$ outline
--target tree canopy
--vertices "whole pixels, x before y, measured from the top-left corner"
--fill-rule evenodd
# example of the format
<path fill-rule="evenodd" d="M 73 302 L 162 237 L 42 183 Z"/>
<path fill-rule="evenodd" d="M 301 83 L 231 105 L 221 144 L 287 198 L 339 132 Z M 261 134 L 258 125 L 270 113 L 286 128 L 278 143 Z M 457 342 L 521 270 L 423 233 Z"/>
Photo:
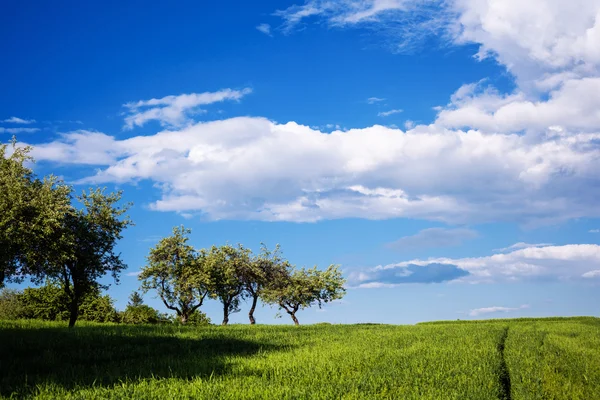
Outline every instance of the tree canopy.
<path fill-rule="evenodd" d="M 14 137 L 10 145 L 0 143 L 0 288 L 7 281 L 20 281 L 28 274 L 42 274 L 55 244 L 53 240 L 61 230 L 64 217 L 70 210 L 71 188 L 53 175 L 40 180 L 26 164 L 34 161 L 30 155 L 31 147 L 19 147 Z"/>
<path fill-rule="evenodd" d="M 143 267 L 139 276 L 143 291 L 156 290 L 166 308 L 176 312 L 182 323 L 186 323 L 193 312 L 201 306 L 209 291 L 207 285 L 206 271 L 207 255 L 202 252 L 198 252 L 191 246 L 187 244 L 190 231 L 182 226 L 174 228 L 171 236 L 164 238 L 154 247 L 150 251 L 147 261 L 147 265 Z"/>

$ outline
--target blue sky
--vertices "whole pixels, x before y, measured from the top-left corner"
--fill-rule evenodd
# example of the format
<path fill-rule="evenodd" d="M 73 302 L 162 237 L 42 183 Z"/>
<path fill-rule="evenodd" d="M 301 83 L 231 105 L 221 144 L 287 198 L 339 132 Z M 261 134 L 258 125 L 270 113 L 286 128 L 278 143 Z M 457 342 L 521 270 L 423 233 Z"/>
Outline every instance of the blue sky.
<path fill-rule="evenodd" d="M 94 184 L 124 190 L 126 200 L 135 203 L 130 213 L 136 225 L 127 231 L 119 249 L 129 268 L 109 292 L 123 309 L 150 247 L 181 223 L 192 229 L 192 243 L 198 247 L 239 242 L 258 250 L 259 243 L 280 244 L 286 257 L 297 266 L 340 264 L 349 283 L 344 301 L 301 312 L 300 321 L 412 323 L 429 320 L 564 315 L 600 315 L 600 209 L 597 202 L 600 186 L 600 1 L 425 0 L 253 1 L 179 2 L 176 7 L 163 2 L 67 2 L 60 7 L 44 2 L 26 6 L 13 1 L 3 5 L 0 15 L 0 93 L 0 140 L 7 142 L 14 133 L 20 142 L 33 145 L 37 174 L 58 174 L 81 190 Z M 274 318 L 277 310 L 265 307 L 256 314 L 260 323 L 290 323 Z M 214 320 L 220 321 L 220 306 L 212 300 L 203 310 Z M 246 323 L 246 304 L 232 321 Z M 153 292 L 144 296 L 149 304 L 161 307 Z"/>

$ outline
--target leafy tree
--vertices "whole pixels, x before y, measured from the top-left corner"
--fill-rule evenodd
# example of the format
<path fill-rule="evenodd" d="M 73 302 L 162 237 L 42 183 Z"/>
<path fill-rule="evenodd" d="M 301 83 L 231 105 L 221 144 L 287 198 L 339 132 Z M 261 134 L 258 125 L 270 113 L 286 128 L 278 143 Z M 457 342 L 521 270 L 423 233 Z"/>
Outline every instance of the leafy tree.
<path fill-rule="evenodd" d="M 157 310 L 147 305 L 142 304 L 136 306 L 128 305 L 125 310 L 122 314 L 122 322 L 129 324 L 154 324 L 159 322 L 161 318 Z"/>
<path fill-rule="evenodd" d="M 22 293 L 14 289 L 4 288 L 0 290 L 0 320 L 13 320 L 23 318 L 23 307 L 22 303 L 21 298 Z"/>
<path fill-rule="evenodd" d="M 143 305 L 143 299 L 139 292 L 138 291 L 134 291 L 129 297 L 129 301 L 128 306 L 135 307 Z"/>
<path fill-rule="evenodd" d="M 24 289 L 20 297 L 21 302 L 23 309 L 23 313 L 21 318 L 28 319 L 38 319 L 56 321 L 61 321 L 69 318 L 69 301 L 63 289 L 56 283 L 49 281 L 40 287 L 30 287 Z"/>
<path fill-rule="evenodd" d="M 40 287 L 26 288 L 21 292 L 17 292 L 16 300 L 19 302 L 19 313 L 17 318 L 28 319 L 37 319 L 57 321 L 68 320 L 70 315 L 69 306 L 70 300 L 61 286 L 55 282 L 49 281 Z M 99 289 L 94 289 L 86 294 L 81 303 L 80 310 L 80 318 L 84 320 L 98 322 L 118 322 L 117 312 L 113 305 L 113 300 L 107 295 L 102 295 Z"/>
<path fill-rule="evenodd" d="M 245 287 L 242 277 L 243 273 L 251 262 L 250 250 L 245 248 L 241 244 L 236 247 L 229 245 L 225 245 L 220 247 L 213 246 L 208 253 L 207 260 L 207 270 L 209 290 L 211 297 L 219 299 L 223 305 L 223 318 L 222 325 L 227 325 L 229 321 L 229 317 L 231 313 L 240 312 L 239 305 Z"/>
<path fill-rule="evenodd" d="M 129 301 L 127 306 L 121 317 L 122 322 L 130 324 L 139 324 L 146 323 L 153 324 L 158 323 L 161 318 L 157 310 L 147 305 L 143 304 L 143 299 L 139 292 L 135 291 L 129 296 Z"/>
<path fill-rule="evenodd" d="M 270 285 L 263 291 L 263 298 L 267 303 L 276 304 L 290 315 L 295 325 L 300 325 L 296 315 L 297 311 L 311 306 L 316 303 L 320 307 L 325 303 L 342 298 L 345 293 L 343 286 L 345 282 L 341 273 L 336 265 L 330 265 L 325 271 L 321 271 L 316 268 L 296 270 L 285 278 Z"/>
<path fill-rule="evenodd" d="M 14 137 L 10 146 L 0 143 L 0 288 L 6 280 L 21 281 L 24 275 L 36 273 L 47 263 L 47 257 L 55 243 L 53 239 L 62 226 L 63 217 L 70 208 L 70 200 L 71 188 L 53 176 L 39 180 L 25 164 L 34 161 L 30 155 L 31 147 L 18 147 Z"/>
<path fill-rule="evenodd" d="M 246 263 L 241 263 L 241 278 L 246 295 L 251 301 L 251 306 L 249 312 L 249 316 L 250 324 L 256 324 L 254 314 L 258 300 L 262 293 L 264 287 L 273 282 L 279 281 L 288 275 L 290 267 L 289 263 L 282 258 L 279 245 L 276 246 L 274 251 L 271 251 L 262 243 L 261 252 L 258 256 L 253 256 L 251 261 Z"/>
<path fill-rule="evenodd" d="M 122 238 L 121 234 L 124 229 L 133 223 L 124 214 L 130 206 L 129 204 L 120 207 L 116 204 L 121 200 L 122 192 L 106 194 L 104 189 L 91 189 L 77 197 L 83 207 L 78 209 L 72 206 L 70 211 L 65 215 L 59 234 L 54 237 L 55 246 L 52 250 L 50 260 L 37 276 L 37 280 L 44 278 L 49 278 L 57 281 L 67 296 L 69 305 L 69 327 L 73 327 L 77 320 L 82 301 L 86 295 L 100 289 L 104 289 L 108 287 L 99 283 L 98 279 L 109 273 L 117 283 L 119 274 L 126 266 L 115 249 L 118 240 Z"/>
<path fill-rule="evenodd" d="M 203 312 L 199 310 L 195 310 L 191 315 L 188 321 L 188 325 L 189 324 L 197 326 L 203 326 L 210 325 L 211 321 L 209 317 Z"/>
<path fill-rule="evenodd" d="M 201 306 L 208 293 L 205 270 L 206 262 L 206 254 L 202 252 L 198 253 L 193 247 L 187 244 L 189 235 L 192 231 L 181 226 L 174 228 L 172 236 L 162 239 L 155 247 L 150 250 L 150 254 L 147 258 L 147 265 L 143 267 L 139 278 L 142 282 L 142 287 L 145 292 L 152 289 L 157 291 L 160 298 L 168 309 L 175 311 L 181 322 L 185 324 L 193 313 Z"/>
<path fill-rule="evenodd" d="M 103 296 L 98 293 L 94 293 L 86 295 L 82 302 L 79 313 L 82 320 L 94 322 L 119 322 L 119 314 L 115 308 L 113 299 L 108 295 Z"/>

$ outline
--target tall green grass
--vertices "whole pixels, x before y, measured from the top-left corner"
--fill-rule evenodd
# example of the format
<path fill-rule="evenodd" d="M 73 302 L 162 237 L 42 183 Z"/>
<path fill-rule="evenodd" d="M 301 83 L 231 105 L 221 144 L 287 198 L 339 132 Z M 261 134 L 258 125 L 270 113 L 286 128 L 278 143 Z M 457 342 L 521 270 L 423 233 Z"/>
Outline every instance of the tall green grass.
<path fill-rule="evenodd" d="M 179 398 L 233 399 L 329 399 L 333 398 L 356 399 L 370 398 L 403 399 L 490 399 L 525 398 L 536 391 L 524 377 L 544 372 L 537 367 L 539 356 L 534 351 L 522 356 L 519 347 L 530 345 L 519 333 L 533 326 L 538 330 L 549 323 L 541 321 L 465 324 L 448 323 L 410 326 L 370 325 L 266 326 L 197 327 L 101 325 L 85 323 L 71 331 L 59 323 L 25 322 L 0 322 L 0 395 L 5 397 L 53 399 L 124 398 L 154 399 Z M 567 320 L 554 334 L 572 339 L 571 346 L 561 342 L 563 352 L 557 358 L 545 357 L 561 367 L 589 373 L 588 379 L 600 379 L 597 368 L 588 364 L 598 360 L 598 347 L 592 350 L 596 325 Z M 562 380 L 576 386 L 591 399 L 600 397 L 597 385 L 564 373 Z M 568 332 L 585 332 L 572 338 Z M 557 388 L 548 386 L 548 393 Z"/>

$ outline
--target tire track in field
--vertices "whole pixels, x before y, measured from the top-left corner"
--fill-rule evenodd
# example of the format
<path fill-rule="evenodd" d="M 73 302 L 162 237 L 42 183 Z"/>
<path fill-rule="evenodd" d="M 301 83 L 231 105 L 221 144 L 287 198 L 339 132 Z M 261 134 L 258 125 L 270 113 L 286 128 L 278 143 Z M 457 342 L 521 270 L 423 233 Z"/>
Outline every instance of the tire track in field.
<path fill-rule="evenodd" d="M 508 325 L 504 330 L 502 335 L 498 344 L 498 350 L 500 353 L 501 358 L 501 362 L 498 373 L 498 377 L 500 386 L 500 392 L 499 399 L 504 400 L 511 400 L 511 383 L 510 376 L 504 353 L 506 341 L 508 336 L 509 328 Z"/>

